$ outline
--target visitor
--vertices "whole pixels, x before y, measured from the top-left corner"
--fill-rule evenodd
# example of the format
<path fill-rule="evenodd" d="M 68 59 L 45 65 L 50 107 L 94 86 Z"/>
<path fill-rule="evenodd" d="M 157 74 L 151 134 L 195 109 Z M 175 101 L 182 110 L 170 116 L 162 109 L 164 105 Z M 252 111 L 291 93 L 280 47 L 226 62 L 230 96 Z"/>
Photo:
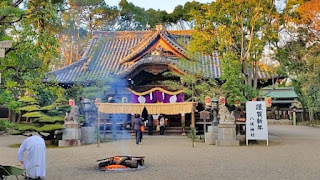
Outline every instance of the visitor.
<path fill-rule="evenodd" d="M 162 138 L 164 134 L 165 122 L 164 116 L 160 115 L 158 119 L 159 119 L 160 134 L 160 135 Z"/>
<path fill-rule="evenodd" d="M 143 124 L 143 123 L 142 119 L 141 119 L 139 114 L 136 114 L 134 119 L 132 121 L 132 126 L 133 130 L 131 131 L 134 131 L 136 140 L 136 144 L 134 145 L 138 145 L 141 140 L 140 138 L 141 134 L 141 129 L 140 129 Z"/>
<path fill-rule="evenodd" d="M 153 117 L 154 116 L 150 115 L 148 117 L 148 133 L 149 135 L 153 135 Z"/>
<path fill-rule="evenodd" d="M 18 151 L 17 157 L 20 162 L 22 166 L 26 171 L 26 179 L 44 179 L 46 175 L 46 148 L 45 143 L 43 138 L 37 135 L 29 137 L 22 142 Z M 24 158 L 24 152 L 26 152 L 26 157 L 24 161 Z"/>
<path fill-rule="evenodd" d="M 144 107 L 142 112 L 141 115 L 142 120 L 144 123 L 144 127 L 146 127 L 146 125 L 145 125 L 147 121 L 148 117 L 148 112 L 146 108 L 147 107 Z M 141 131 L 140 141 L 140 143 L 143 138 L 143 131 Z"/>

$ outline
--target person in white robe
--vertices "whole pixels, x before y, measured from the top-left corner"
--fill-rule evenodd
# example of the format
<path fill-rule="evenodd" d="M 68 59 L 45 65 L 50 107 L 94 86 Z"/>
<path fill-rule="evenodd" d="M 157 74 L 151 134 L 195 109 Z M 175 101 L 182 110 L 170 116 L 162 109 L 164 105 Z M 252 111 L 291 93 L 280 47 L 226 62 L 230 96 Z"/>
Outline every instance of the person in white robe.
<path fill-rule="evenodd" d="M 39 179 L 44 179 L 46 175 L 46 148 L 45 143 L 43 138 L 37 135 L 29 137 L 23 141 L 18 151 L 17 157 L 20 162 L 25 170 L 26 170 L 26 175 L 28 178 Z M 25 161 L 24 158 L 24 152 L 26 152 Z"/>

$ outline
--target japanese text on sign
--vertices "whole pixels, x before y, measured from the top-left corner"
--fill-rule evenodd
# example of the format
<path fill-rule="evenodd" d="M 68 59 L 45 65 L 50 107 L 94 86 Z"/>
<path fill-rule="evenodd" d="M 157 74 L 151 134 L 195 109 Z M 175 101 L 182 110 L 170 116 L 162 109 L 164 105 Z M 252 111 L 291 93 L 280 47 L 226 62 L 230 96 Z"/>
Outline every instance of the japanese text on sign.
<path fill-rule="evenodd" d="M 250 101 L 246 103 L 246 134 L 247 140 L 267 140 L 268 138 L 268 132 L 266 114 L 266 105 L 264 101 Z"/>

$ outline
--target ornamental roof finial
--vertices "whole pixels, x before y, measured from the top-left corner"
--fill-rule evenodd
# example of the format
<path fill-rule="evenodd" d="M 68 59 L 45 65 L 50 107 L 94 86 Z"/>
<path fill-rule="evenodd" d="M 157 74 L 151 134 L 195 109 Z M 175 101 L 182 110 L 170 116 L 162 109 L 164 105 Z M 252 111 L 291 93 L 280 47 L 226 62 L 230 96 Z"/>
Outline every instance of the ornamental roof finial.
<path fill-rule="evenodd" d="M 165 25 L 159 24 L 157 25 L 156 26 L 156 30 L 161 31 L 166 31 L 165 27 L 163 26 Z"/>

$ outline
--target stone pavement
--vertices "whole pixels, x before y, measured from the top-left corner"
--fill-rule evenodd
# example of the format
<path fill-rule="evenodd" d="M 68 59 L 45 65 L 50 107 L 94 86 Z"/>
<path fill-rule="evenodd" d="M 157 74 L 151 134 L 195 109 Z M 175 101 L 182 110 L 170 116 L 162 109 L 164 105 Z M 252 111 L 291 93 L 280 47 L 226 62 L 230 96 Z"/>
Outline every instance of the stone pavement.
<path fill-rule="evenodd" d="M 96 180 L 103 179 L 120 179 L 127 180 L 131 179 L 148 180 L 173 180 L 206 179 L 210 180 L 215 179 L 297 179 L 319 179 L 320 175 L 320 129 L 316 128 L 301 126 L 269 126 L 269 147 L 266 146 L 266 142 L 263 141 L 258 144 L 243 145 L 238 147 L 219 147 L 198 142 L 196 143 L 194 148 L 191 147 L 191 140 L 185 137 L 179 136 L 166 136 L 162 137 L 145 135 L 141 145 L 135 146 L 133 139 L 102 143 L 99 148 L 94 144 L 70 148 L 59 148 L 47 149 L 47 180 L 53 180 L 92 179 Z M 115 155 L 128 155 L 145 156 L 145 168 L 136 171 L 116 172 L 102 172 L 97 170 L 97 164 L 95 160 Z M 18 165 L 16 158 L 17 148 L 9 148 L 8 145 L 22 142 L 25 137 L 21 136 L 0 136 L 0 164 L 5 165 Z M 7 179 L 15 179 L 11 177 Z"/>

